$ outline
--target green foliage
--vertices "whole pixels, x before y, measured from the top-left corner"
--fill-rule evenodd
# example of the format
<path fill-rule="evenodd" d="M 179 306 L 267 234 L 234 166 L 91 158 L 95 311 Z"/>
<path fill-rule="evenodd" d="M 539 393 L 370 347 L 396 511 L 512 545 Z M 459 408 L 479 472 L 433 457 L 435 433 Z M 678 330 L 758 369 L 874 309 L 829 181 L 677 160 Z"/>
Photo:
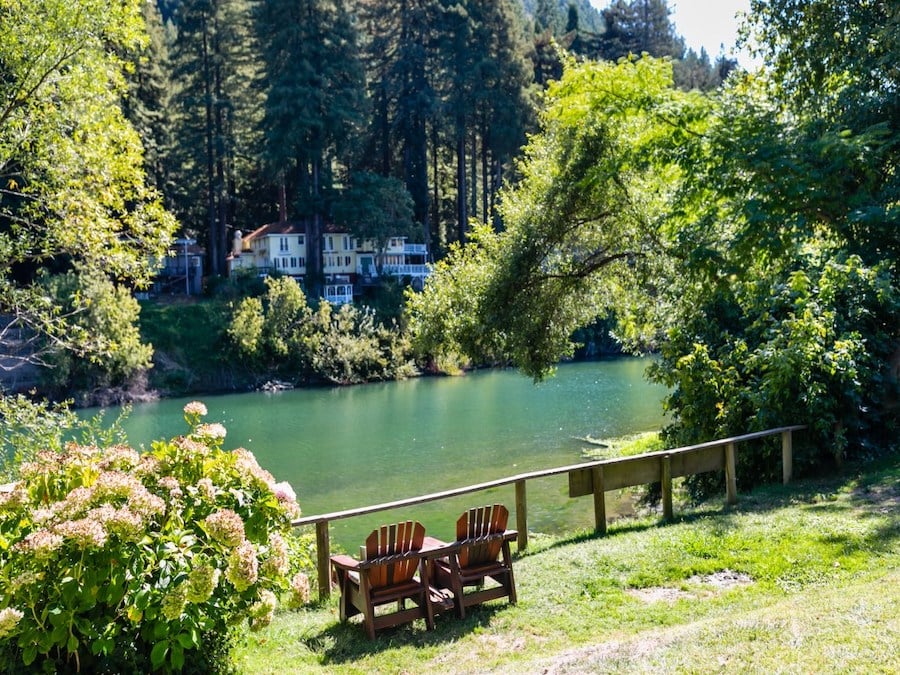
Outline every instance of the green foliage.
<path fill-rule="evenodd" d="M 153 269 L 151 258 L 161 256 L 168 246 L 175 223 L 163 209 L 157 194 L 146 186 L 139 137 L 124 119 L 119 104 L 123 92 L 122 61 L 114 54 L 136 46 L 145 40 L 139 0 L 55 0 L 33 4 L 0 2 L 0 60 L 3 64 L 3 76 L 0 80 L 0 215 L 0 311 L 58 342 L 86 351 L 92 346 L 82 331 L 71 330 L 70 315 L 57 311 L 51 299 L 33 284 L 37 271 L 46 267 L 80 271 L 101 270 L 119 282 L 146 283 Z"/>
<path fill-rule="evenodd" d="M 470 245 L 449 255 L 444 266 L 438 265 L 421 296 L 410 296 L 410 328 L 419 349 L 436 357 L 445 343 L 449 352 L 463 352 L 482 362 L 510 358 L 527 373 L 537 378 L 545 376 L 559 359 L 573 354 L 572 332 L 617 305 L 627 307 L 628 289 L 660 267 L 659 229 L 684 174 L 674 161 L 705 127 L 709 102 L 699 95 L 673 90 L 670 64 L 646 58 L 637 62 L 571 64 L 561 80 L 549 87 L 541 134 L 533 136 L 519 169 L 523 179 L 504 193 L 500 209 L 506 229 L 498 234 L 477 230 Z"/>
<path fill-rule="evenodd" d="M 51 367 L 46 371 L 45 380 L 53 391 L 89 390 L 97 387 L 119 386 L 151 365 L 152 345 L 142 343 L 137 323 L 140 307 L 128 289 L 115 285 L 100 273 L 70 274 L 46 278 L 43 283 L 59 311 L 71 315 L 70 325 L 84 332 L 93 343 L 90 359 L 79 358 L 79 354 L 60 348 L 53 350 L 48 357 Z"/>
<path fill-rule="evenodd" d="M 19 467 L 19 482 L 0 498 L 0 533 L 2 540 L 0 583 L 4 588 L 0 640 L 26 669 L 120 671 L 124 669 L 178 671 L 202 664 L 205 670 L 224 670 L 226 651 L 205 653 L 202 648 L 227 639 L 236 624 L 247 619 L 254 631 L 268 625 L 278 601 L 276 593 L 288 591 L 291 570 L 289 541 L 290 519 L 299 513 L 293 490 L 262 469 L 247 450 L 224 451 L 225 428 L 200 422 L 206 407 L 196 401 L 184 407 L 190 430 L 187 436 L 156 442 L 143 456 L 123 444 L 107 447 L 68 445 L 62 453 L 44 451 Z M 299 576 L 293 586 L 308 591 L 308 584 Z"/>
<path fill-rule="evenodd" d="M 186 395 L 200 391 L 242 390 L 252 386 L 252 374 L 227 358 L 229 351 L 229 340 L 226 332 L 233 308 L 226 298 L 199 299 L 167 298 L 141 303 L 140 327 L 143 338 L 154 345 L 154 365 L 148 374 L 148 385 L 170 396 Z"/>
<path fill-rule="evenodd" d="M 798 454 L 801 469 L 874 454 L 896 435 L 897 380 L 890 366 L 898 351 L 897 163 L 896 102 L 879 87 L 864 89 L 871 76 L 840 59 L 847 72 L 832 73 L 830 102 L 820 110 L 804 87 L 775 78 L 781 71 L 732 78 L 724 92 L 714 97 L 674 91 L 668 64 L 646 58 L 617 64 L 571 64 L 559 82 L 550 86 L 540 134 L 532 138 L 520 169 L 522 180 L 505 194 L 500 210 L 507 228 L 502 234 L 480 234 L 469 248 L 452 253 L 421 296 L 409 298 L 410 324 L 418 348 L 434 356 L 459 352 L 483 361 L 510 359 L 528 373 L 540 378 L 572 350 L 572 332 L 612 309 L 620 323 L 615 333 L 631 346 L 658 344 L 662 357 L 650 374 L 672 389 L 665 405 L 672 416 L 666 442 L 688 444 L 785 424 L 808 424 L 810 452 Z M 769 447 L 741 453 L 739 473 L 747 483 L 770 477 Z M 854 29 L 881 35 L 877 20 L 855 10 L 844 17 Z M 877 52 L 868 66 L 892 82 Z M 837 49 L 830 34 L 819 38 L 823 56 Z M 859 100 L 861 108 L 831 104 Z"/>
<path fill-rule="evenodd" d="M 414 374 L 414 369 L 409 360 L 410 345 L 396 324 L 387 324 L 377 321 L 373 311 L 345 304 L 336 310 L 324 300 L 314 311 L 307 303 L 305 294 L 296 282 L 288 277 L 274 278 L 266 278 L 267 292 L 264 298 L 247 298 L 237 306 L 228 329 L 228 334 L 234 349 L 246 362 L 263 371 L 296 380 L 312 378 L 339 384 L 402 378 Z"/>

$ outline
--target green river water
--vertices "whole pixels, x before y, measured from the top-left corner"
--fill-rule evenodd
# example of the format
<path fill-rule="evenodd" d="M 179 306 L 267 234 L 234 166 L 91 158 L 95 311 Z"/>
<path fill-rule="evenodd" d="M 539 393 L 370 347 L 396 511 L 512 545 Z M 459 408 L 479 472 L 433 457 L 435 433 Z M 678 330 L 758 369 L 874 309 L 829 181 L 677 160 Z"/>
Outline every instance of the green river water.
<path fill-rule="evenodd" d="M 585 437 L 603 438 L 659 429 L 663 422 L 661 403 L 665 390 L 643 379 L 648 360 L 635 358 L 561 365 L 555 377 L 539 384 L 513 370 L 487 370 L 451 378 L 423 378 L 350 387 L 200 397 L 210 410 L 206 421 L 223 423 L 228 430 L 225 448 L 247 447 L 277 479 L 291 482 L 305 516 L 407 498 L 530 471 L 584 461 Z M 408 518 L 421 520 L 431 535 L 450 537 L 456 517 L 467 508 L 500 501 L 514 511 L 514 488 L 510 486 L 415 507 L 332 522 L 332 546 L 353 552 L 375 525 Z M 570 499 L 565 475 L 528 482 L 528 526 L 532 532 L 558 532 L 593 526 L 593 506 L 590 498 Z M 186 431 L 181 409 L 189 399 L 170 399 L 136 406 L 123 424 L 134 447 Z"/>

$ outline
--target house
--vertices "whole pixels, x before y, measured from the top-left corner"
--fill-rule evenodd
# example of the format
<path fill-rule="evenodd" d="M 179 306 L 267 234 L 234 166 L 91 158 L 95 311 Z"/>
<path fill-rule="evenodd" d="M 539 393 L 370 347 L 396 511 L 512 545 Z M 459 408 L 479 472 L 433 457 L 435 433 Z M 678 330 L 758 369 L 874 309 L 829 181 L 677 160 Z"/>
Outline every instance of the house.
<path fill-rule="evenodd" d="M 377 284 L 380 268 L 383 275 L 408 278 L 414 287 L 421 288 L 430 271 L 427 261 L 427 249 L 425 245 L 408 243 L 405 236 L 390 237 L 384 250 L 379 252 L 372 241 L 359 239 L 347 231 L 329 224 L 324 229 L 321 242 L 323 270 L 325 277 L 324 298 L 333 304 L 345 304 L 353 301 L 354 296 L 360 296 L 363 286 Z M 242 270 L 254 270 L 262 276 L 275 272 L 303 281 L 307 272 L 309 242 L 304 224 L 290 222 L 278 222 L 265 225 L 244 236 L 240 231 L 236 231 L 231 254 L 228 258 L 230 275 Z"/>
<path fill-rule="evenodd" d="M 202 292 L 202 282 L 204 267 L 205 250 L 193 239 L 176 239 L 168 255 L 160 261 L 159 267 L 153 284 L 155 293 L 164 293 L 198 295 Z"/>

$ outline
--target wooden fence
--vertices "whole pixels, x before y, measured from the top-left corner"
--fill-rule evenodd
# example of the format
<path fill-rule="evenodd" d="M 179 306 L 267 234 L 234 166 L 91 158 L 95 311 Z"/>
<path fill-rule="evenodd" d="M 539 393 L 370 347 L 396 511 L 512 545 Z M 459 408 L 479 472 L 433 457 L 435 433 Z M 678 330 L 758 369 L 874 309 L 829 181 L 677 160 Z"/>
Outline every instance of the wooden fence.
<path fill-rule="evenodd" d="M 324 599 L 330 595 L 330 545 L 329 522 L 337 520 L 422 504 L 507 485 L 515 484 L 515 506 L 518 551 L 525 550 L 528 540 L 526 485 L 528 480 L 564 474 L 568 475 L 570 497 L 593 495 L 596 531 L 606 533 L 605 492 L 626 487 L 661 482 L 663 514 L 667 520 L 673 517 L 672 494 L 672 478 L 724 469 L 726 481 L 726 500 L 730 505 L 737 501 L 736 478 L 736 447 L 738 443 L 780 434 L 782 442 L 782 480 L 786 485 L 792 478 L 792 432 L 804 429 L 800 424 L 772 429 L 680 448 L 625 457 L 613 458 L 525 473 L 458 488 L 390 502 L 341 511 L 304 517 L 293 521 L 294 527 L 315 525 L 316 531 L 318 584 L 320 597 Z"/>

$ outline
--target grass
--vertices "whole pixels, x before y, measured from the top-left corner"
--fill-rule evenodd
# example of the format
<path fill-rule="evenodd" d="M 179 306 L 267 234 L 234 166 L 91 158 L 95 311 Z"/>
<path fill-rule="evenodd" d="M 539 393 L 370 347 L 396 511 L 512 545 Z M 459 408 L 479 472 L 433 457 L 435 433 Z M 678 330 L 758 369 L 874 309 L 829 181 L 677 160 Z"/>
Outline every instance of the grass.
<path fill-rule="evenodd" d="M 714 502 L 692 509 L 680 508 L 676 522 L 661 524 L 654 517 L 613 523 L 606 538 L 584 533 L 567 537 L 530 536 L 531 547 L 515 561 L 519 603 L 513 607 L 499 600 L 475 610 L 462 621 L 450 615 L 438 617 L 436 631 L 426 632 L 423 622 L 383 632 L 371 643 L 356 622 L 338 623 L 336 597 L 322 605 L 280 613 L 266 631 L 243 635 L 234 654 L 239 673 L 434 673 L 763 672 L 899 672 L 900 660 L 900 459 L 895 458 L 865 473 L 764 488 L 742 496 L 735 508 Z"/>

